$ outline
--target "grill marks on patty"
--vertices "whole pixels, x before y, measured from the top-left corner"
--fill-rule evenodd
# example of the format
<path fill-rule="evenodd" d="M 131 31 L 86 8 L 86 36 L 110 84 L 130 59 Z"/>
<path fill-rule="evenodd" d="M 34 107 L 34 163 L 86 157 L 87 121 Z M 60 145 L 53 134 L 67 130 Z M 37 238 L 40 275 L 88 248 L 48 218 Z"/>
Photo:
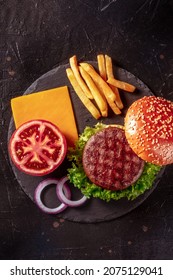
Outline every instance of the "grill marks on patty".
<path fill-rule="evenodd" d="M 98 132 L 89 139 L 85 146 L 83 153 L 83 164 L 84 170 L 87 176 L 92 182 L 101 187 L 107 189 L 115 191 L 124 189 L 128 187 L 135 182 L 139 178 L 143 171 L 144 165 L 144 161 L 141 159 L 133 152 L 128 143 L 125 136 L 124 130 L 117 127 L 108 127 Z"/>

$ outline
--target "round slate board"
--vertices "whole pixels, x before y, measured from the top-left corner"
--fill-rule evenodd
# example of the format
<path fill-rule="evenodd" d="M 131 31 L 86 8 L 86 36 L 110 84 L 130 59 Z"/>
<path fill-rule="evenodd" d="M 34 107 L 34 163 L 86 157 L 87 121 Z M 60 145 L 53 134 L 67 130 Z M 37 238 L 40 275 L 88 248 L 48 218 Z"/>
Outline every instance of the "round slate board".
<path fill-rule="evenodd" d="M 92 223 L 106 221 L 114 219 L 126 214 L 134 209 L 138 206 L 151 194 L 158 184 L 160 179 L 164 171 L 164 167 L 159 173 L 152 188 L 133 201 L 129 201 L 126 199 L 122 199 L 118 201 L 112 201 L 108 203 L 99 199 L 92 198 L 87 201 L 83 206 L 74 208 L 68 208 L 63 212 L 58 214 L 57 217 L 66 219 L 71 221 L 78 222 Z M 79 134 L 82 133 L 85 127 L 94 125 L 99 121 L 94 119 L 83 105 L 72 88 L 66 76 L 66 68 L 70 66 L 67 64 L 58 67 L 48 72 L 35 81 L 23 94 L 27 94 L 53 88 L 67 85 L 69 89 L 71 99 Z M 127 108 L 136 100 L 145 96 L 153 95 L 152 93 L 145 84 L 131 73 L 121 68 L 116 67 L 114 70 L 115 76 L 119 79 L 130 83 L 136 86 L 137 89 L 135 93 L 120 92 L 124 106 L 122 114 L 116 117 L 110 109 L 109 118 L 104 118 L 99 120 L 106 124 L 110 124 L 114 123 L 124 125 L 124 118 Z M 20 185 L 26 194 L 34 201 L 34 191 L 38 184 L 44 179 L 50 177 L 60 178 L 67 174 L 67 169 L 71 165 L 66 159 L 61 166 L 55 171 L 53 173 L 43 177 L 36 177 L 28 175 L 20 171 L 12 164 L 13 171 Z M 55 192 L 55 187 L 51 186 L 44 194 L 45 203 L 50 207 L 54 207 L 58 204 Z M 10 137 L 15 128 L 13 118 L 12 118 L 10 123 L 8 135 L 8 140 Z M 74 192 L 74 199 L 80 195 L 78 190 L 72 187 Z M 93 66 L 97 67 L 96 62 L 91 62 Z"/>

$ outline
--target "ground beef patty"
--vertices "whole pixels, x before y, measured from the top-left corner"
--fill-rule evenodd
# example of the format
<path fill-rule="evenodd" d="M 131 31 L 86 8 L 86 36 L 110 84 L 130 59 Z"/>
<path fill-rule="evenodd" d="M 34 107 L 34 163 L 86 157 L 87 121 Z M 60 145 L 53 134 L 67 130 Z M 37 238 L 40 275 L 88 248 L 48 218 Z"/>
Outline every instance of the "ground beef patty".
<path fill-rule="evenodd" d="M 123 129 L 116 127 L 108 127 L 98 132 L 89 139 L 84 148 L 82 161 L 85 173 L 90 180 L 97 185 L 103 188 L 116 191 L 117 190 L 121 190 L 127 188 L 139 178 L 143 171 L 144 165 L 144 161 L 137 156 L 132 150 L 129 145 L 126 139 L 125 134 Z"/>

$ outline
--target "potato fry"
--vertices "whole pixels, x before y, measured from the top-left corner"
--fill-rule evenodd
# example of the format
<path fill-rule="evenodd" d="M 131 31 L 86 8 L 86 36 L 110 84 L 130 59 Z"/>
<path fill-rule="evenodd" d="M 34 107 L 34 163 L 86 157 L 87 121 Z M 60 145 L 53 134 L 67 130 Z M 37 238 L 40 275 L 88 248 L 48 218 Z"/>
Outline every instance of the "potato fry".
<path fill-rule="evenodd" d="M 66 71 L 67 76 L 76 93 L 84 105 L 92 115 L 94 118 L 98 119 L 102 116 L 101 115 L 99 111 L 91 101 L 85 94 L 81 88 L 71 68 L 67 68 Z"/>
<path fill-rule="evenodd" d="M 112 107 L 111 108 L 113 107 L 114 111 L 116 114 L 120 114 L 121 112 L 117 105 L 113 102 L 116 102 L 117 98 L 116 96 L 110 87 L 101 77 L 89 63 L 80 63 L 80 64 L 85 71 L 88 72 L 88 73 L 91 77 L 100 91 L 105 97 L 109 105 L 111 104 Z M 115 105 L 112 105 L 113 104 Z"/>
<path fill-rule="evenodd" d="M 111 57 L 107 55 L 105 55 L 105 60 L 106 70 L 107 78 L 109 79 L 110 78 L 114 78 L 113 70 L 112 61 Z"/>
<path fill-rule="evenodd" d="M 83 80 L 80 74 L 78 66 L 77 59 L 76 55 L 72 56 L 69 60 L 70 65 L 75 77 L 81 88 L 85 94 L 89 99 L 93 99 L 93 97 L 89 89 Z"/>
<path fill-rule="evenodd" d="M 116 94 L 117 98 L 116 103 L 119 108 L 119 109 L 123 109 L 124 107 L 123 103 L 122 102 L 118 88 L 110 84 L 111 85 L 109 85 L 115 94 Z"/>
<path fill-rule="evenodd" d="M 107 101 L 113 112 L 117 115 L 121 114 L 121 111 L 115 103 L 108 99 Z"/>
<path fill-rule="evenodd" d="M 102 116 L 107 117 L 108 115 L 108 108 L 107 103 L 105 99 L 102 95 L 97 87 L 89 74 L 80 66 L 79 65 L 79 70 L 81 75 L 86 83 L 91 92 L 94 99 L 97 105 L 101 112 Z"/>
<path fill-rule="evenodd" d="M 110 78 L 107 80 L 107 84 L 108 83 L 117 87 L 118 88 L 119 88 L 128 92 L 134 92 L 135 88 L 136 87 L 126 82 L 120 81 L 114 78 Z"/>
<path fill-rule="evenodd" d="M 105 58 L 103 54 L 99 54 L 98 56 L 97 54 L 97 58 L 99 73 L 100 75 L 103 79 L 104 80 L 106 81 L 107 79 L 106 71 Z"/>
<path fill-rule="evenodd" d="M 111 57 L 110 57 L 107 55 L 105 55 L 105 59 L 106 71 L 108 80 L 110 78 L 114 78 L 113 70 L 112 61 Z M 116 103 L 119 108 L 122 109 L 123 109 L 124 106 L 121 99 L 118 88 L 113 85 L 110 85 L 111 88 L 116 95 L 117 97 Z"/>

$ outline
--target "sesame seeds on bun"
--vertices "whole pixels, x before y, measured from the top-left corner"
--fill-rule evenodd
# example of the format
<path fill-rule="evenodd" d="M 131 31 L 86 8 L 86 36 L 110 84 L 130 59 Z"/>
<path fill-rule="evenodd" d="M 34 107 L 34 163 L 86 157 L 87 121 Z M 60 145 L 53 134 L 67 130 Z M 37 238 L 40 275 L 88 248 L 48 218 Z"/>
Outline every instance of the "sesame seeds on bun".
<path fill-rule="evenodd" d="M 129 108 L 126 115 L 125 120 L 125 132 L 127 140 L 129 144 L 135 153 L 144 160 L 151 163 L 158 165 L 165 165 L 173 163 L 173 102 L 172 102 L 160 97 L 150 96 L 146 96 L 134 102 Z"/>

